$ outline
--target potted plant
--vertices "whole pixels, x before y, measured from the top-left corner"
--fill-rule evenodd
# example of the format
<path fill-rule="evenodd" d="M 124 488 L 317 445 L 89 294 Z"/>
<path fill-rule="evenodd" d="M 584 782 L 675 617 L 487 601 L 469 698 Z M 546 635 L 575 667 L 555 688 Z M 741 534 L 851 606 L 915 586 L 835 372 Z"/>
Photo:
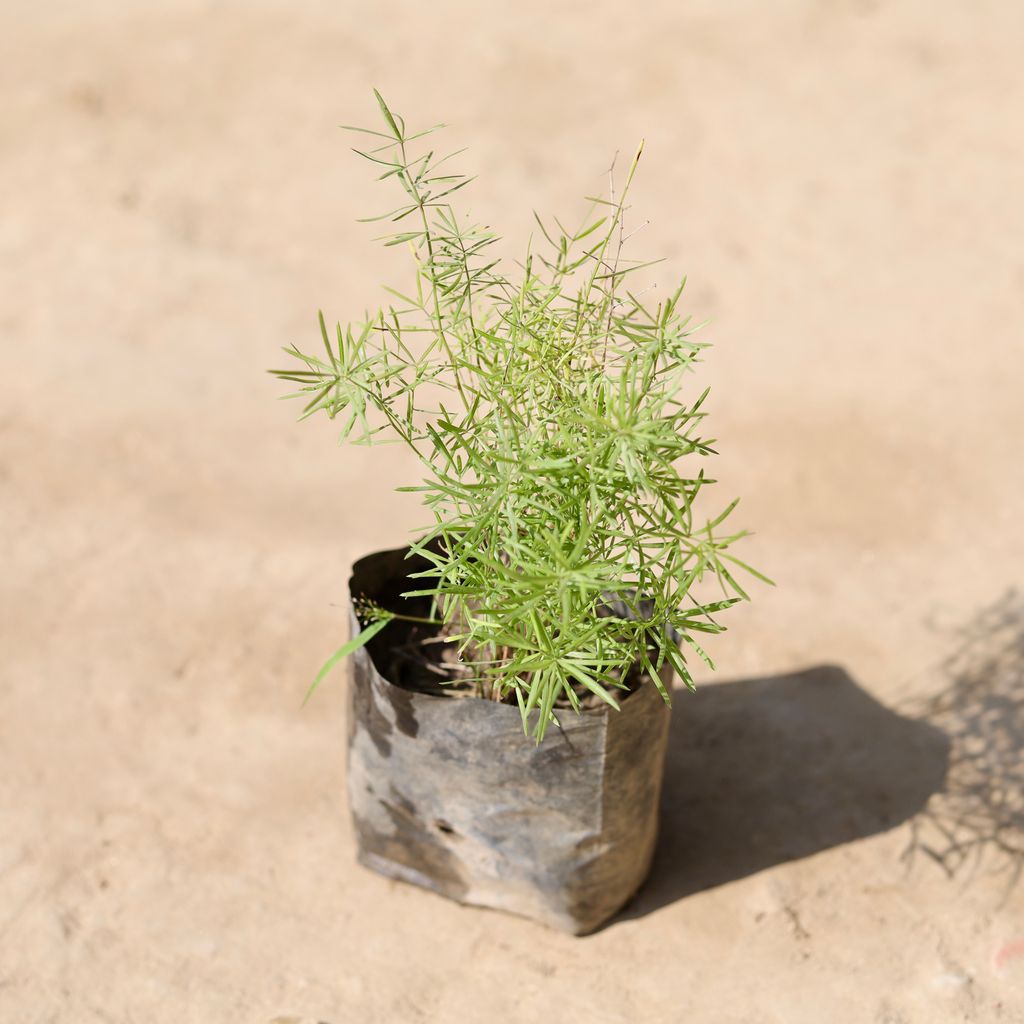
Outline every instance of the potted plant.
<path fill-rule="evenodd" d="M 354 129 L 368 142 L 357 151 L 400 188 L 399 206 L 378 218 L 396 225 L 385 244 L 407 246 L 416 265 L 413 284 L 367 321 L 329 331 L 321 313 L 322 354 L 288 348 L 294 368 L 271 372 L 298 385 L 306 417 L 320 411 L 340 421 L 342 437 L 367 445 L 394 439 L 416 452 L 424 470 L 418 491 L 431 520 L 410 544 L 358 560 L 350 581 L 352 639 L 324 664 L 312 687 L 342 658 L 353 655 L 348 720 L 348 790 L 361 862 L 386 875 L 408 880 L 464 902 L 515 911 L 577 934 L 592 930 L 618 910 L 643 882 L 653 854 L 673 670 L 690 689 L 689 653 L 712 665 L 697 637 L 723 631 L 715 616 L 747 595 L 733 575 L 737 567 L 759 576 L 730 551 L 742 534 L 722 529 L 735 501 L 711 519 L 697 519 L 696 500 L 712 482 L 696 463 L 714 451 L 702 432 L 706 391 L 689 398 L 684 386 L 704 347 L 679 309 L 682 287 L 656 304 L 643 300 L 631 287 L 640 263 L 623 258 L 625 204 L 641 153 L 638 149 L 618 193 L 592 199 L 578 230 L 537 220 L 538 236 L 515 273 L 505 274 L 493 254 L 494 235 L 459 218 L 450 200 L 468 181 L 424 142 L 433 130 L 412 133 L 376 92 L 383 120 L 380 130 Z M 705 582 L 716 581 L 724 593 L 707 594 Z"/>

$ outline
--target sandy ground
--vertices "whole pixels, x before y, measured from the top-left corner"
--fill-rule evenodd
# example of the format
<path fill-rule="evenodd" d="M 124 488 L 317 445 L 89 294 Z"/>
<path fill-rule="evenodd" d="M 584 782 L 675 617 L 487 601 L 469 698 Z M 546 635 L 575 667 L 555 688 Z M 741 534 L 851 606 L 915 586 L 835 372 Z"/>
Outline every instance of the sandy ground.
<path fill-rule="evenodd" d="M 1024 889 L 1011 874 L 1021 864 L 1024 709 L 1024 476 L 1022 472 L 1024 239 L 1024 14 L 1017 3 L 807 3 L 513 4 L 57 3 L 0 5 L 0 546 L 0 1020 L 5 1023 L 497 1021 L 923 1024 L 1024 1021 Z M 417 123 L 445 120 L 480 180 L 466 195 L 474 212 L 521 244 L 533 210 L 574 213 L 578 196 L 600 187 L 613 150 L 648 140 L 636 194 L 639 254 L 668 257 L 665 274 L 689 273 L 689 309 L 713 320 L 707 371 L 723 492 L 743 494 L 750 557 L 780 582 L 733 615 L 714 681 L 676 704 L 661 850 L 649 885 L 622 918 L 582 941 L 383 880 L 357 867 L 343 805 L 342 678 L 299 710 L 309 676 L 343 636 L 342 593 L 349 562 L 364 551 L 401 542 L 421 520 L 414 501 L 390 492 L 414 471 L 403 454 L 337 448 L 330 423 L 298 424 L 264 371 L 284 342 L 315 342 L 315 311 L 356 316 L 404 272 L 354 219 L 388 204 L 335 125 L 373 118 L 372 84 Z"/>

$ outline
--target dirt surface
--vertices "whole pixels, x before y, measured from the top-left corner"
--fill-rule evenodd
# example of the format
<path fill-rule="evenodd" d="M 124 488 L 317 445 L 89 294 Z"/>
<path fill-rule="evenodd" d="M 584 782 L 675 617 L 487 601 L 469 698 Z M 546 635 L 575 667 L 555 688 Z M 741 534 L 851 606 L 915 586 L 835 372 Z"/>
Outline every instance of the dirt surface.
<path fill-rule="evenodd" d="M 1024 8 L 1010 3 L 543 4 L 27 3 L 0 6 L 0 522 L 0 1021 L 13 1024 L 479 1021 L 939 1024 L 1024 1021 L 1024 889 L 1011 872 L 1021 864 L 1024 605 L 1012 589 L 1024 576 L 1024 354 L 1024 132 Z M 636 254 L 668 257 L 652 275 L 689 273 L 688 305 L 716 344 L 706 366 L 722 496 L 744 495 L 738 516 L 757 531 L 747 555 L 780 583 L 737 612 L 712 648 L 720 669 L 696 697 L 677 699 L 660 857 L 640 899 L 607 929 L 580 941 L 389 882 L 356 867 L 343 802 L 341 677 L 300 710 L 311 673 L 345 635 L 341 605 L 349 563 L 364 551 L 401 544 L 422 520 L 413 497 L 390 493 L 416 470 L 399 450 L 337 449 L 331 423 L 298 423 L 265 370 L 285 342 L 316 343 L 316 308 L 343 319 L 380 299 L 379 281 L 402 282 L 402 254 L 377 248 L 354 218 L 389 206 L 335 125 L 373 118 L 373 84 L 416 124 L 444 119 L 478 181 L 465 193 L 474 211 L 519 246 L 530 232 L 530 210 L 575 213 L 579 196 L 600 187 L 613 150 L 648 140 L 635 194 Z"/>

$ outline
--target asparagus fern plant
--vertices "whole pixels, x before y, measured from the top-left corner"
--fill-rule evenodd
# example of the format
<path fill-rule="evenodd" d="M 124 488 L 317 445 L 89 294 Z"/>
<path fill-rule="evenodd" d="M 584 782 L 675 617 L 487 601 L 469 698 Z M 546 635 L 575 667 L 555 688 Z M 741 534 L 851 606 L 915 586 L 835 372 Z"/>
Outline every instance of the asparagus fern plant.
<path fill-rule="evenodd" d="M 691 653 L 713 667 L 698 638 L 724 630 L 715 616 L 748 595 L 734 575 L 738 568 L 764 579 L 731 552 L 743 534 L 724 527 L 737 501 L 702 521 L 694 510 L 699 496 L 711 483 L 699 461 L 715 452 L 704 432 L 706 390 L 688 397 L 687 379 L 705 347 L 679 306 L 684 284 L 657 304 L 644 300 L 631 285 L 643 263 L 624 258 L 626 202 L 643 147 L 636 152 L 620 189 L 588 200 L 588 211 L 576 230 L 537 219 L 537 239 L 512 275 L 500 270 L 492 232 L 463 220 L 451 202 L 468 181 L 429 145 L 436 127 L 414 133 L 375 91 L 383 120 L 380 129 L 352 128 L 366 144 L 355 150 L 399 188 L 399 206 L 374 219 L 393 225 L 384 244 L 409 248 L 415 266 L 411 286 L 365 322 L 330 329 L 320 313 L 323 352 L 314 355 L 290 346 L 293 367 L 270 372 L 299 386 L 305 417 L 321 411 L 340 421 L 342 436 L 362 445 L 395 439 L 416 452 L 425 473 L 417 490 L 431 518 L 410 550 L 428 559 L 429 567 L 408 596 L 430 596 L 436 620 L 469 657 L 482 695 L 515 701 L 539 742 L 561 697 L 578 710 L 580 694 L 589 690 L 614 707 L 630 667 L 641 666 L 669 701 L 658 672 L 667 660 L 689 688 L 694 685 L 686 657 Z M 383 629 L 397 613 L 363 604 L 361 632 L 332 657 L 317 676 Z M 717 578 L 722 593 L 708 597 L 703 578 Z"/>

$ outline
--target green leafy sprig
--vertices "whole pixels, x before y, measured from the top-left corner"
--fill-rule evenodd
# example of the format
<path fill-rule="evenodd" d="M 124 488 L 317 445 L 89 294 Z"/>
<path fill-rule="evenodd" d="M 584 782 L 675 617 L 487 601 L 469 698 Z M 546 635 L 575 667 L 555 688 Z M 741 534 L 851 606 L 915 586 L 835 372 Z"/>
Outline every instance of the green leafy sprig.
<path fill-rule="evenodd" d="M 629 669 L 639 664 L 669 702 L 658 672 L 667 660 L 689 688 L 694 688 L 687 653 L 714 667 L 698 638 L 723 631 L 716 615 L 748 595 L 735 576 L 737 568 L 770 583 L 732 553 L 733 545 L 746 534 L 724 528 L 736 500 L 713 518 L 700 521 L 694 512 L 699 494 L 714 482 L 697 463 L 716 451 L 704 431 L 706 391 L 687 399 L 685 385 L 705 346 L 679 307 L 685 280 L 672 295 L 652 306 L 631 288 L 632 275 L 649 264 L 623 258 L 625 203 L 642 153 L 640 145 L 618 193 L 588 198 L 588 212 L 575 230 L 537 218 L 539 251 L 529 250 L 514 277 L 500 272 L 493 233 L 458 217 L 451 196 L 470 182 L 428 145 L 435 128 L 412 133 L 377 92 L 383 129 L 352 128 L 368 141 L 356 151 L 401 188 L 401 205 L 374 219 L 394 225 L 384 244 L 408 246 L 415 264 L 413 286 L 365 322 L 329 330 L 321 313 L 322 355 L 287 349 L 298 365 L 272 373 L 299 386 L 306 416 L 321 411 L 341 420 L 343 437 L 365 444 L 397 439 L 415 452 L 425 470 L 415 487 L 432 519 L 410 550 L 429 561 L 419 587 L 406 596 L 429 596 L 438 622 L 470 657 L 481 695 L 515 701 L 540 742 L 561 696 L 579 710 L 581 693 L 590 691 L 615 708 Z M 386 626 L 395 613 L 364 608 L 364 630 L 329 659 L 313 686 L 341 659 Z M 700 596 L 705 578 L 717 579 L 722 597 Z"/>

